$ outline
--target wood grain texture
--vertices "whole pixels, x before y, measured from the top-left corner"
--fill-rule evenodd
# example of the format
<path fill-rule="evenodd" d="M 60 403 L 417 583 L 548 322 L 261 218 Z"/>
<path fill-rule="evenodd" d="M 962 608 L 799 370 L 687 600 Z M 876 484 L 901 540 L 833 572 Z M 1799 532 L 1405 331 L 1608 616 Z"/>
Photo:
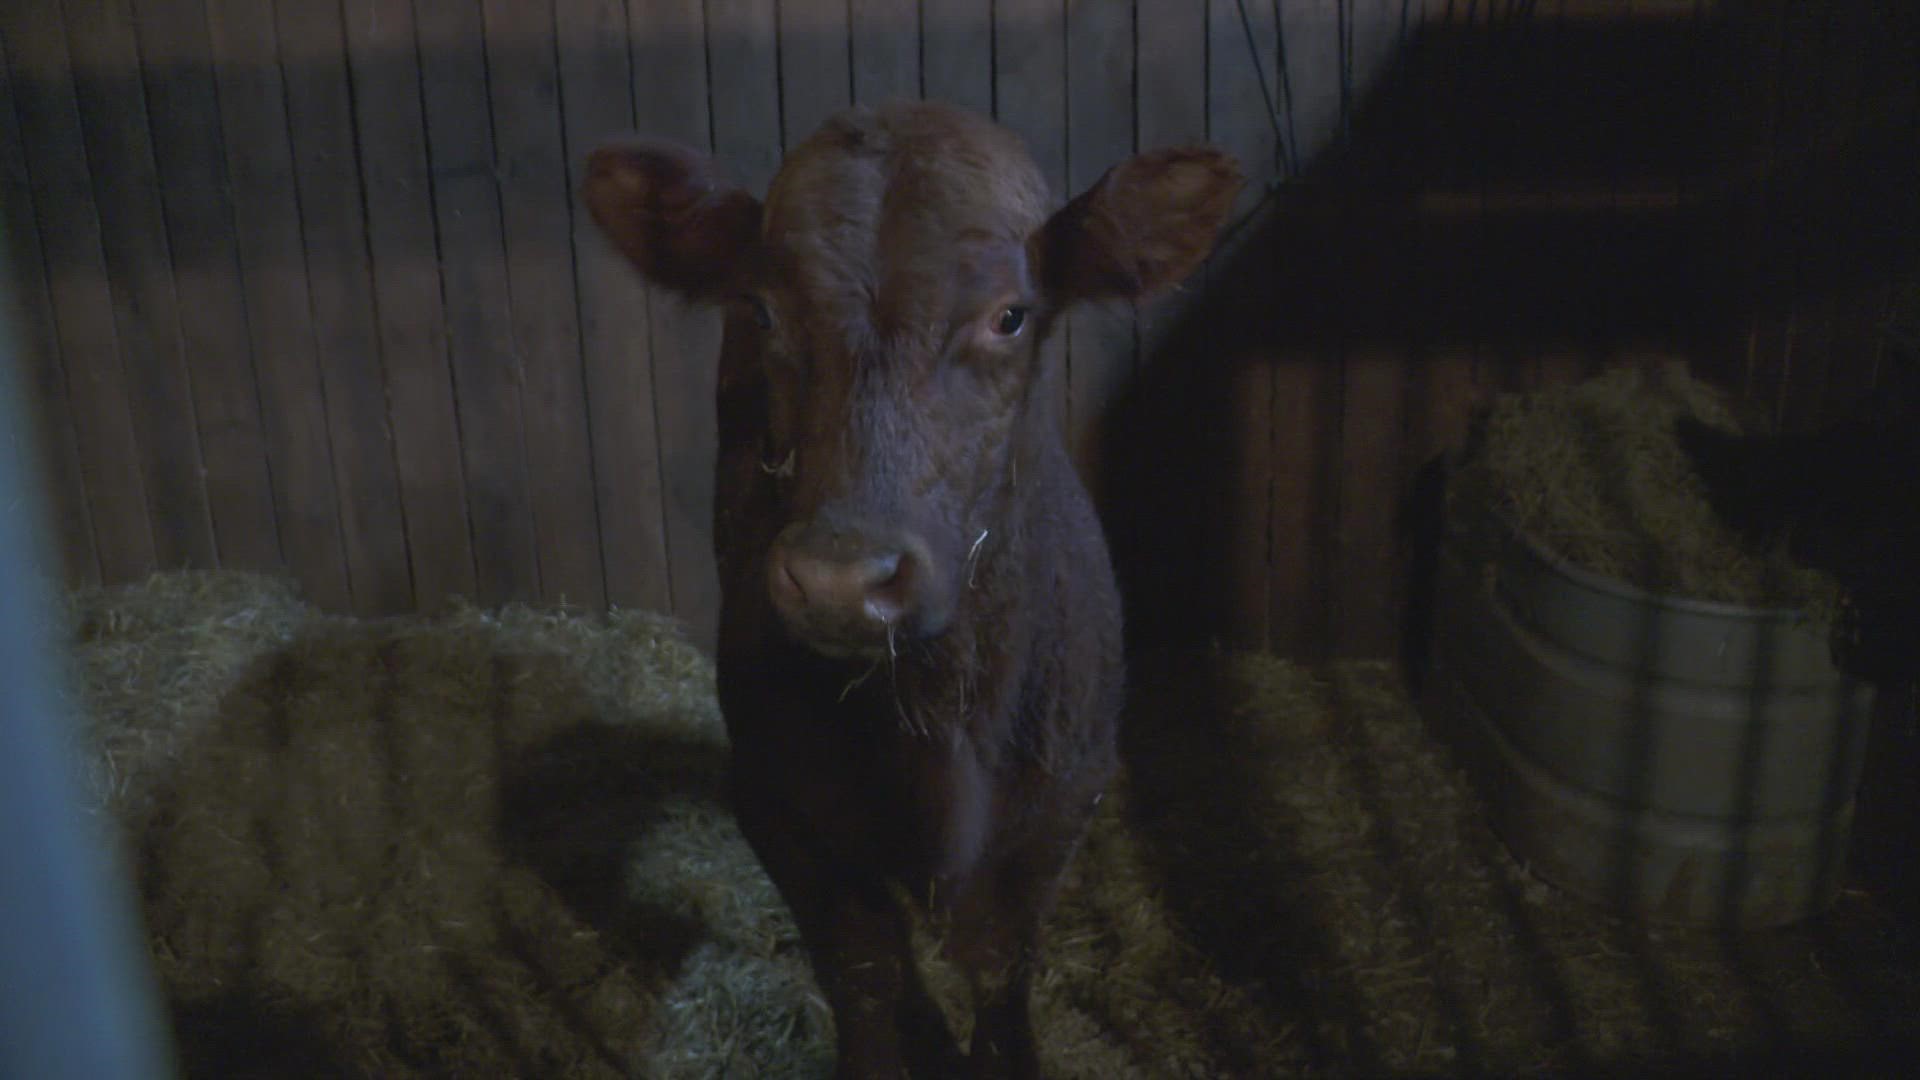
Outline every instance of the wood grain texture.
<path fill-rule="evenodd" d="M 235 569 L 276 572 L 284 567 L 239 263 L 230 183 L 218 115 L 205 6 L 201 0 L 138 0 L 132 10 L 154 150 L 176 301 L 179 309 L 179 349 L 188 371 L 219 565 Z"/>
<path fill-rule="evenodd" d="M 853 99 L 861 104 L 878 105 L 891 101 L 918 99 L 921 95 L 921 0 L 850 0 L 849 46 Z"/>
<path fill-rule="evenodd" d="M 481 9 L 477 3 L 422 5 L 417 14 L 420 91 L 429 176 L 428 189 L 449 368 L 451 372 L 478 599 L 486 606 L 541 596 L 536 517 L 530 487 L 520 393 L 525 376 L 513 335 L 513 303 L 508 283 L 503 216 L 496 166 Z"/>
<path fill-rule="evenodd" d="M 562 103 L 562 132 L 571 220 L 572 264 L 597 509 L 608 603 L 616 606 L 666 611 L 672 608 L 654 373 L 650 358 L 650 320 L 647 294 L 637 272 L 607 242 L 578 201 L 586 158 L 596 146 L 635 132 L 635 84 L 629 50 L 630 16 L 622 0 L 555 0 L 556 46 Z M 696 29 L 677 43 L 685 49 L 702 44 Z"/>
<path fill-rule="evenodd" d="M 646 32 L 632 37 L 636 126 L 641 131 L 715 154 L 723 178 L 761 195 L 779 156 L 772 5 L 768 0 L 717 0 L 704 6 L 694 0 L 649 3 Z M 713 459 L 717 444 L 715 405 L 720 328 L 717 312 L 694 308 L 658 290 L 649 290 L 647 301 L 661 459 L 662 492 L 673 610 L 701 646 L 709 648 L 717 637 L 719 585 L 713 560 L 712 513 Z M 715 69 L 743 77 L 720 94 L 709 84 L 709 56 Z M 740 129 L 724 127 L 722 117 Z"/>
<path fill-rule="evenodd" d="M 1132 11 L 1127 4 L 1081 4 L 1069 7 L 1066 25 L 1066 182 L 1063 196 L 1069 198 L 1084 190 L 1134 151 L 1135 43 Z M 1069 441 L 1081 473 L 1099 495 L 1102 476 L 1100 453 L 1107 415 L 1135 369 L 1135 338 L 1131 304 L 1112 304 L 1075 311 L 1064 328 L 1068 352 Z"/>
<path fill-rule="evenodd" d="M 77 0 L 63 5 L 82 131 L 98 213 L 108 287 L 140 456 L 156 558 L 161 568 L 218 566 L 218 554 L 208 500 L 204 455 L 198 434 L 193 386 L 181 342 L 181 309 L 173 277 L 148 116 L 131 13 L 125 0 Z"/>
<path fill-rule="evenodd" d="M 285 563 L 307 598 L 327 611 L 355 609 L 328 421 L 325 383 L 318 366 L 285 86 L 278 63 L 272 10 L 244 0 L 205 0 L 208 52 L 218 102 L 217 121 L 226 176 L 231 186 L 232 232 L 238 266 L 237 295 L 245 310 L 246 342 L 259 394 L 261 436 L 273 490 L 275 525 Z"/>
<path fill-rule="evenodd" d="M 301 316 L 297 294 L 276 297 L 279 306 L 262 316 L 281 314 L 294 351 L 304 323 L 310 321 L 314 362 L 318 369 L 354 610 L 363 614 L 388 614 L 416 607 L 408 510 L 403 504 L 396 438 L 387 394 L 353 112 L 353 88 L 344 58 L 346 45 L 339 10 L 331 5 L 276 5 L 273 49 L 258 36 L 247 38 L 266 55 L 278 55 L 291 151 L 289 190 L 278 189 L 271 169 L 264 169 L 255 202 L 259 220 L 285 228 L 276 213 L 291 199 L 300 216 L 297 247 L 305 263 L 274 289 L 307 288 L 310 320 Z M 293 424 L 304 382 L 297 351 L 277 352 L 273 367 L 286 369 L 285 382 L 268 381 L 284 390 L 280 414 Z M 231 26 L 259 13 L 228 5 Z M 272 162 L 272 143 L 263 141 L 258 162 Z M 265 259 L 287 258 L 270 244 L 258 252 Z M 270 109 L 259 116 L 270 132 L 273 122 Z M 457 558 L 459 548 L 441 554 Z"/>
<path fill-rule="evenodd" d="M 412 6 L 400 0 L 346 0 L 343 6 L 345 39 L 376 304 L 376 318 L 401 489 L 407 516 L 409 551 L 417 607 L 435 611 L 454 597 L 475 595 L 477 583 L 474 538 L 449 359 L 434 223 L 435 219 Z"/>
<path fill-rule="evenodd" d="M 851 52 L 852 37 L 848 6 L 841 4 L 800 4 L 783 2 L 776 5 L 780 117 L 782 150 L 789 150 L 816 130 L 827 118 L 847 108 L 852 103 L 853 83 Z"/>
<path fill-rule="evenodd" d="M 997 0 L 993 7 L 993 66 L 995 119 L 1022 138 L 1058 203 L 1067 197 L 1068 124 L 1065 80 L 1061 77 L 1066 65 L 1065 5 L 1058 0 Z M 1072 378 L 1068 354 L 1068 327 L 1057 324 L 1038 352 L 1047 387 L 1053 398 L 1063 432 L 1070 428 L 1069 397 Z"/>
<path fill-rule="evenodd" d="M 102 225 L 93 194 L 88 156 L 82 135 L 72 68 L 58 4 L 48 2 L 0 6 L 0 37 L 4 37 L 22 141 L 30 148 L 26 163 L 41 251 L 47 267 L 52 319 L 66 367 L 80 468 L 95 529 L 96 549 L 104 581 L 133 580 L 152 571 L 157 562 L 139 441 L 135 434 L 102 244 Z"/>
<path fill-rule="evenodd" d="M 55 325 L 46 264 L 38 233 L 38 217 L 18 120 L 13 81 L 4 50 L 0 48 L 0 227 L 5 239 L 6 281 L 12 285 L 1 314 L 13 334 L 10 344 L 26 377 L 18 384 L 29 394 L 32 448 L 44 480 L 44 498 L 51 535 L 46 541 L 65 581 L 81 585 L 98 584 L 100 570 L 68 391 L 66 366 Z"/>
<path fill-rule="evenodd" d="M 923 97 L 986 113 L 995 112 L 995 24 L 977 0 L 920 0 L 920 28 L 921 91 Z"/>
<path fill-rule="evenodd" d="M 607 597 L 575 284 L 572 203 L 563 128 L 554 0 L 486 0 L 483 4 L 486 69 L 507 266 L 512 352 L 521 384 L 521 416 L 543 599 L 600 610 Z"/>
<path fill-rule="evenodd" d="M 1234 588 L 1226 595 L 1225 630 L 1232 637 L 1266 647 L 1270 641 L 1270 594 L 1273 588 L 1272 514 L 1275 452 L 1272 410 L 1275 392 L 1273 354 L 1265 343 L 1257 343 L 1209 360 L 1228 364 L 1228 411 L 1219 418 L 1233 444 L 1225 501 L 1218 508 L 1226 534 L 1225 556 Z M 1263 78 L 1270 94 L 1277 81 L 1277 40 L 1270 7 L 1255 4 L 1243 10 L 1231 0 L 1211 0 L 1208 6 L 1208 132 L 1210 140 L 1237 156 L 1250 180 L 1239 196 L 1232 220 L 1238 227 L 1224 238 L 1211 262 L 1208 286 L 1212 287 L 1262 232 L 1252 216 L 1263 203 L 1268 184 L 1275 178 L 1276 137 L 1262 90 Z"/>
<path fill-rule="evenodd" d="M 786 150 L 842 105 L 926 96 L 993 113 L 1026 140 L 1062 199 L 1131 151 L 1212 138 L 1251 174 L 1241 213 L 1286 181 L 1184 290 L 1138 308 L 1074 313 L 1047 348 L 1074 456 L 1097 490 L 1140 633 L 1271 646 L 1297 655 L 1386 654 L 1401 620 L 1405 499 L 1492 393 L 1566 383 L 1605 364 L 1685 355 L 1795 428 L 1819 424 L 1868 391 L 1920 208 L 1915 16 L 1899 5 L 1661 4 L 1460 5 L 1437 0 L 1281 0 L 1225 0 L 377 0 L 259 5 L 233 0 L 22 0 L 0 7 L 0 133 L 14 264 L 45 468 L 69 579 L 121 583 L 165 565 L 287 567 L 320 606 L 372 614 L 519 597 L 671 610 L 709 641 L 718 606 L 710 537 L 716 314 L 647 290 L 577 204 L 581 167 L 593 147 L 638 130 L 712 153 L 727 180 L 761 193 Z"/>

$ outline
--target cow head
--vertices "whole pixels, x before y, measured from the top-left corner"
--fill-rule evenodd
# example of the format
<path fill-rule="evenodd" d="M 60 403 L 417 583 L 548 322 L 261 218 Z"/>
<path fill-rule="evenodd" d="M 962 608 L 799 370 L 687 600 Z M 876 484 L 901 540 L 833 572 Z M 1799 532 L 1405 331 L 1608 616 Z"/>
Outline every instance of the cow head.
<path fill-rule="evenodd" d="M 649 280 L 694 300 L 727 305 L 727 353 L 754 357 L 749 377 L 761 380 L 767 409 L 761 454 L 785 517 L 765 558 L 766 585 L 781 619 L 800 640 L 827 654 L 871 654 L 897 635 L 932 636 L 948 627 L 970 570 L 1018 492 L 1020 464 L 1042 438 L 1059 438 L 1042 386 L 1038 345 L 1060 314 L 1077 301 L 1134 298 L 1179 281 L 1205 257 L 1242 181 L 1233 160 L 1210 147 L 1156 151 L 1125 160 L 1056 213 L 1038 168 L 1013 134 L 983 118 L 932 104 L 846 112 L 789 154 L 763 202 L 718 182 L 704 156 L 662 143 L 605 146 L 592 156 L 583 196 L 597 223 Z"/>

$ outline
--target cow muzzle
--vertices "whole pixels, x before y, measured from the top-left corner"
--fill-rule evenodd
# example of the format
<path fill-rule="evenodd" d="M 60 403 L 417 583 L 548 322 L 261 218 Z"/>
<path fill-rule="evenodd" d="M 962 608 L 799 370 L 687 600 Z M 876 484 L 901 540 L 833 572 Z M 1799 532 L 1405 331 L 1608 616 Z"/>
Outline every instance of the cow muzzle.
<path fill-rule="evenodd" d="M 792 524 L 779 534 L 768 553 L 767 571 L 772 604 L 790 632 L 807 646 L 825 655 L 870 657 L 886 654 L 903 637 L 929 636 L 944 628 L 947 614 L 932 576 L 934 561 L 927 544 L 911 533 L 834 527 L 816 522 Z"/>

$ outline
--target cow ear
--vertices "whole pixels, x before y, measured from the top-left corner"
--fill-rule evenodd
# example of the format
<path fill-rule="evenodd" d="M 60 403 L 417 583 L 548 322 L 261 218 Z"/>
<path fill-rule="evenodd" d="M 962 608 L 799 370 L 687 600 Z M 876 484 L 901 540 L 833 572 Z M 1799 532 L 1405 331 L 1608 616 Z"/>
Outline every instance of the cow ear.
<path fill-rule="evenodd" d="M 599 226 L 620 251 L 628 257 L 648 280 L 694 299 L 712 299 L 723 290 L 745 252 L 759 238 L 760 202 L 743 190 L 723 187 L 716 181 L 710 160 L 703 154 L 666 142 L 636 142 L 603 146 L 591 155 L 581 197 Z"/>
<path fill-rule="evenodd" d="M 1179 282 L 1207 256 L 1244 180 L 1234 158 L 1213 147 L 1199 146 L 1146 152 L 1120 163 L 1049 219 L 1033 240 L 1041 280 L 1050 298 L 1061 305 L 1082 300 L 1138 298 Z"/>

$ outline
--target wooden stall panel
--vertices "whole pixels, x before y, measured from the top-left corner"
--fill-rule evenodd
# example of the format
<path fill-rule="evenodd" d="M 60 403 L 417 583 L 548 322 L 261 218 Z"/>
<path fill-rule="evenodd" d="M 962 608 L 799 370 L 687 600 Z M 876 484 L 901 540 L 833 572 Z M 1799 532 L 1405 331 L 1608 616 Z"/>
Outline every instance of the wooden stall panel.
<path fill-rule="evenodd" d="M 105 266 L 144 477 L 155 552 L 161 568 L 213 567 L 218 561 L 205 479 L 206 465 L 196 428 L 192 380 L 182 351 L 180 309 L 172 272 L 131 12 L 123 0 L 77 0 L 63 5 L 84 143 L 99 212 Z"/>
<path fill-rule="evenodd" d="M 4 49 L 0 49 L 0 232 L 4 232 L 7 293 L 0 301 L 6 307 L 0 313 L 13 335 L 9 343 L 19 357 L 26 376 L 19 384 L 31 395 L 34 444 L 45 480 L 43 493 L 54 534 L 49 543 L 65 581 L 76 584 L 98 584 L 100 572 L 68 390 L 66 368 L 53 318 L 53 302 L 47 279 L 47 266 L 40 242 L 34 196 L 18 121 L 13 81 Z"/>
<path fill-rule="evenodd" d="M 244 0 L 206 0 L 207 52 L 217 100 L 218 157 L 231 188 L 232 236 L 238 267 L 235 295 L 244 307 L 247 357 L 257 384 L 264 462 L 272 477 L 274 521 L 285 563 L 310 601 L 328 611 L 355 610 L 329 433 L 325 384 L 318 367 L 298 195 L 288 124 L 289 109 L 278 58 L 272 9 Z M 384 431 L 384 411 L 375 417 L 378 431 Z"/>
<path fill-rule="evenodd" d="M 59 4 L 49 2 L 0 5 L 0 38 L 4 38 L 16 116 L 28 153 L 25 163 L 38 225 L 38 240 L 47 271 L 53 326 L 66 368 L 80 470 L 94 527 L 101 576 L 108 582 L 126 581 L 147 574 L 157 565 L 156 543 L 152 533 L 140 443 L 136 435 L 103 252 L 102 225 L 95 201 Z"/>
<path fill-rule="evenodd" d="M 1132 12 L 1126 4 L 1078 4 L 1068 8 L 1066 28 L 1066 186 L 1060 197 L 1071 199 L 1135 151 L 1133 109 L 1137 53 Z M 1077 310 L 1057 332 L 1065 337 L 1068 353 L 1069 440 L 1081 474 L 1097 493 L 1101 485 L 1100 445 L 1105 433 L 1104 419 L 1135 368 L 1135 343 L 1132 311 L 1123 304 Z"/>
<path fill-rule="evenodd" d="M 1186 291 L 1134 310 L 1076 312 L 1046 347 L 1073 452 L 1107 513 L 1131 594 L 1191 631 L 1302 654 L 1391 652 L 1399 617 L 1400 511 L 1422 465 L 1461 439 L 1469 413 L 1491 393 L 1579 378 L 1607 359 L 1688 353 L 1737 325 L 1738 357 L 1707 356 L 1792 427 L 1816 423 L 1868 388 L 1895 271 L 1913 261 L 1868 225 L 1901 228 L 1915 77 L 1900 60 L 1912 18 L 1886 5 L 1457 5 L 1438 0 L 1130 0 L 564 0 L 250 5 L 226 0 L 24 0 L 0 11 L 10 127 L 9 212 L 35 225 L 12 243 L 38 356 L 34 389 L 70 578 L 124 581 L 159 565 L 287 566 L 320 605 L 370 613 L 522 597 L 673 610 L 710 641 L 718 609 L 709 535 L 717 316 L 646 289 L 577 205 L 580 169 L 593 146 L 636 130 L 713 152 L 727 178 L 762 193 L 784 152 L 845 104 L 930 96 L 993 114 L 1023 137 L 1062 199 L 1135 150 L 1210 138 L 1236 153 L 1251 174 L 1239 229 Z M 1715 140 L 1700 125 L 1737 104 Z"/>
<path fill-rule="evenodd" d="M 473 532 L 468 517 L 467 483 L 448 356 L 440 271 L 435 259 L 434 213 L 412 5 L 398 0 L 347 0 L 342 9 L 376 303 L 376 316 L 401 489 L 407 513 L 409 553 L 417 605 L 432 610 L 453 597 L 475 595 L 477 581 Z"/>
<path fill-rule="evenodd" d="M 420 83 L 429 175 L 427 191 L 434 227 L 430 249 L 438 261 L 447 350 L 457 411 L 458 435 L 479 602 L 491 607 L 512 599 L 536 599 L 541 593 L 534 510 L 529 484 L 520 391 L 525 375 L 515 348 L 499 187 L 497 182 L 481 11 L 477 4 L 421 5 L 417 24 Z"/>
<path fill-rule="evenodd" d="M 1275 368 L 1265 345 L 1251 342 L 1246 348 L 1207 358 L 1207 362 L 1226 365 L 1228 412 L 1216 421 L 1231 443 L 1225 501 L 1218 509 L 1225 538 L 1224 555 L 1232 588 L 1227 592 L 1222 631 L 1230 638 L 1266 648 L 1270 641 L 1270 595 L 1274 589 L 1272 560 L 1274 456 L 1272 417 Z M 1260 231 L 1250 215 L 1261 205 L 1276 174 L 1277 133 L 1268 103 L 1279 86 L 1278 34 L 1271 6 L 1238 4 L 1231 0 L 1211 0 L 1209 7 L 1207 90 L 1209 138 L 1239 158 L 1249 180 L 1234 211 L 1233 225 L 1214 256 L 1204 283 L 1209 290 L 1238 275 L 1232 268 Z"/>
<path fill-rule="evenodd" d="M 277 313 L 288 321 L 262 326 L 274 351 L 266 369 L 280 373 L 269 380 L 292 440 L 305 383 L 299 364 L 302 333 L 310 322 L 314 362 L 318 368 L 354 610 L 365 615 L 411 610 L 415 603 L 409 529 L 386 390 L 353 109 L 354 92 L 344 60 L 345 40 L 339 8 L 323 4 L 282 4 L 274 7 L 274 41 L 253 21 L 263 14 L 257 6 L 223 0 L 214 10 L 216 34 L 231 29 L 236 45 L 245 41 L 262 57 L 278 54 L 285 93 L 285 120 L 290 146 L 290 189 L 279 188 L 270 166 L 241 186 L 237 197 L 257 215 L 253 220 L 284 231 L 287 205 L 298 206 L 298 250 L 304 253 L 304 271 L 272 284 L 274 307 L 263 310 L 261 321 Z M 260 132 L 259 163 L 273 161 L 275 124 L 269 102 L 230 138 Z M 305 284 L 311 319 L 302 314 L 296 288 Z M 312 441 L 292 443 L 292 454 L 318 453 Z M 267 234 L 248 231 L 253 243 L 270 246 Z M 258 257 L 274 260 L 278 248 L 263 245 Z M 458 559 L 461 547 L 440 555 Z"/>
<path fill-rule="evenodd" d="M 920 0 L 920 35 L 921 96 L 992 115 L 996 108 L 995 21 L 988 16 L 998 5 L 983 6 L 975 0 Z"/>
<path fill-rule="evenodd" d="M 165 237 L 179 313 L 179 344 L 190 381 L 219 566 L 273 572 L 284 568 L 238 259 L 232 203 L 211 63 L 211 47 L 202 0 L 138 0 L 132 11 L 166 226 Z"/>
<path fill-rule="evenodd" d="M 1055 199 L 1063 198 L 1067 188 L 1067 118 L 1066 85 L 1062 78 L 1066 57 L 1065 7 L 1056 0 L 997 0 L 992 9 L 992 59 L 994 114 L 999 123 L 1023 139 Z M 1068 399 L 1070 383 L 1065 327 L 1057 327 L 1040 347 L 1040 364 L 1051 384 L 1043 391 L 1052 395 L 1063 432 L 1069 428 Z"/>
<path fill-rule="evenodd" d="M 131 14 L 139 65 L 122 76 L 140 81 L 144 90 L 164 222 L 163 249 L 143 254 L 143 259 L 164 253 L 178 310 L 177 343 L 192 397 L 218 565 L 257 570 L 279 569 L 282 565 L 239 274 L 219 125 L 207 121 L 217 114 L 202 5 L 175 0 L 145 0 L 128 13 L 114 11 L 109 17 Z"/>
<path fill-rule="evenodd" d="M 1326 591 L 1338 592 L 1338 604 L 1330 604 L 1331 630 L 1295 626 L 1291 638 L 1277 641 L 1275 646 L 1295 655 L 1323 649 L 1337 656 L 1392 656 L 1397 643 L 1405 550 L 1397 527 L 1417 468 L 1411 437 L 1415 404 L 1410 396 L 1419 342 L 1395 307 L 1415 291 L 1412 252 L 1417 231 L 1403 201 L 1404 178 L 1387 173 L 1353 175 L 1343 190 L 1341 255 L 1354 264 L 1335 274 L 1336 279 L 1367 283 L 1333 306 L 1339 313 L 1339 415 L 1337 470 L 1331 481 L 1338 494 L 1333 548 L 1321 564 L 1330 576 Z M 1314 126 L 1301 133 L 1301 142 L 1312 148 L 1321 137 L 1351 145 L 1364 92 L 1379 81 L 1386 63 L 1405 43 L 1399 5 L 1378 0 L 1354 0 L 1339 6 L 1334 19 L 1336 38 L 1332 117 L 1325 137 Z M 1292 35 L 1290 42 L 1308 46 L 1315 34 Z M 1302 113 L 1317 120 L 1323 109 L 1305 108 Z"/>
<path fill-rule="evenodd" d="M 891 101 L 916 99 L 921 96 L 921 0 L 849 0 L 849 55 L 853 100 L 868 105 L 879 105 Z"/>
<path fill-rule="evenodd" d="M 775 85 L 773 8 L 770 0 L 715 0 L 704 8 L 695 0 L 671 0 L 647 5 L 647 18 L 632 37 L 633 95 L 637 129 L 715 153 L 723 178 L 762 194 L 778 159 L 778 110 Z M 712 555 L 712 461 L 717 445 L 714 408 L 721 323 L 715 311 L 692 308 L 659 290 L 649 289 L 647 300 L 660 447 L 664 520 L 674 614 L 685 621 L 695 641 L 709 647 L 717 637 L 719 588 Z M 710 98 L 708 55 L 717 69 L 729 73 L 724 92 L 716 85 Z"/>
<path fill-rule="evenodd" d="M 829 117 L 850 106 L 853 92 L 850 5 L 781 3 L 776 5 L 781 147 L 789 150 L 816 130 Z"/>
<path fill-rule="evenodd" d="M 595 491 L 608 603 L 622 607 L 671 611 L 673 602 L 662 491 L 662 451 L 649 346 L 651 326 L 647 293 L 636 271 L 608 244 L 578 200 L 586 159 L 595 147 L 615 138 L 630 137 L 636 129 L 629 14 L 623 0 L 556 0 L 555 15 L 563 148 L 572 218 L 573 273 Z M 694 48 L 700 43 L 698 22 L 680 28 L 679 48 Z"/>
<path fill-rule="evenodd" d="M 553 0 L 486 0 L 483 4 L 486 70 L 507 267 L 513 359 L 521 390 L 520 406 L 543 600 L 599 609 L 607 599 L 579 324 L 579 304 L 573 279 L 573 203 L 563 131 L 555 31 L 558 13 Z M 624 105 L 626 94 L 614 94 L 615 105 Z"/>

